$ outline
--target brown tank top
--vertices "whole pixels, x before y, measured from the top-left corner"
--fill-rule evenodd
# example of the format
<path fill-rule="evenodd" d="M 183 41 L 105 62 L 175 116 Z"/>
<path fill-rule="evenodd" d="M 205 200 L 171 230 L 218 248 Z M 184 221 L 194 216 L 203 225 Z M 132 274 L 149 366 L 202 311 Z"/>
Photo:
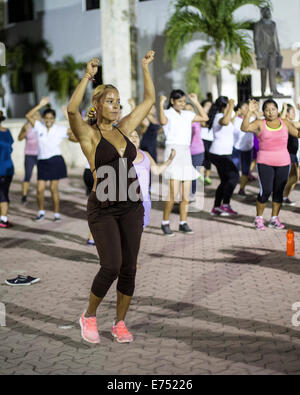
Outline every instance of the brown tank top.
<path fill-rule="evenodd" d="M 95 168 L 92 172 L 97 171 L 97 185 L 96 194 L 101 207 L 105 208 L 113 205 L 119 202 L 124 201 L 141 202 L 141 193 L 138 178 L 133 163 L 136 157 L 137 153 L 136 147 L 134 145 L 121 130 L 114 126 L 123 136 L 126 141 L 126 147 L 122 158 L 117 150 L 109 141 L 104 138 L 98 124 L 97 127 L 101 135 L 101 139 L 96 149 L 95 156 Z"/>

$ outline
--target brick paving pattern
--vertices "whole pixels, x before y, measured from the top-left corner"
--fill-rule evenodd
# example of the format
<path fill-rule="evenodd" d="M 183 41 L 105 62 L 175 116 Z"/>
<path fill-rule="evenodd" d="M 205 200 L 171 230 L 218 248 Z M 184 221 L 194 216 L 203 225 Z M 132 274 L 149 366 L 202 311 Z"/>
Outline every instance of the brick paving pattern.
<path fill-rule="evenodd" d="M 164 374 L 168 375 L 189 374 L 195 375 L 208 374 L 300 374 L 300 327 L 292 326 L 292 305 L 300 300 L 299 278 L 300 272 L 300 236 L 299 231 L 300 187 L 293 192 L 292 199 L 299 201 L 295 207 L 282 209 L 280 220 L 295 231 L 296 257 L 286 257 L 286 232 L 268 229 L 264 232 L 257 232 L 252 225 L 255 212 L 255 197 L 258 191 L 257 183 L 248 184 L 248 199 L 242 200 L 235 194 L 231 205 L 241 214 L 238 218 L 211 218 L 209 214 L 218 180 L 214 177 L 212 186 L 205 188 L 204 211 L 190 213 L 188 223 L 194 231 L 193 236 L 178 233 L 178 213 L 171 214 L 171 225 L 176 235 L 170 239 L 161 234 L 162 202 L 154 202 L 150 224 L 143 234 L 134 298 L 126 321 L 136 340 L 130 344 L 119 344 L 113 340 L 110 331 L 116 311 L 115 283 L 99 309 L 97 319 L 101 337 L 101 345 L 91 345 L 81 339 L 78 318 L 87 305 L 91 283 L 99 268 L 96 248 L 87 246 L 86 198 L 81 173 L 73 170 L 68 179 L 61 182 L 61 203 L 62 223 L 53 223 L 51 210 L 47 210 L 47 218 L 41 223 L 33 223 L 37 211 L 33 184 L 28 206 L 21 206 L 21 177 L 16 176 L 11 191 L 10 219 L 15 227 L 0 231 L 1 262 L 0 269 L 0 301 L 6 307 L 6 326 L 0 327 L 0 374 L 94 374 L 133 375 Z M 10 287 L 4 284 L 5 279 L 15 277 L 18 273 L 41 277 L 40 283 L 25 287 Z M 271 211 L 268 206 L 264 218 L 269 219 Z M 48 191 L 46 205 L 50 206 L 50 196 Z"/>

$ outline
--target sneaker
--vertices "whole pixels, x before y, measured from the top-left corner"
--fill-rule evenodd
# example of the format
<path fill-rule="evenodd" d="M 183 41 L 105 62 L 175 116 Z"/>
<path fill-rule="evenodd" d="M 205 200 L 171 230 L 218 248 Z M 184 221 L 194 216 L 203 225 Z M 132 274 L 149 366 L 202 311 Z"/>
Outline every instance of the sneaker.
<path fill-rule="evenodd" d="M 54 217 L 53 221 L 56 222 L 61 222 L 61 217 Z"/>
<path fill-rule="evenodd" d="M 39 222 L 43 220 L 44 220 L 45 216 L 45 214 L 41 214 L 37 215 L 37 216 L 34 220 L 35 222 Z"/>
<path fill-rule="evenodd" d="M 284 229 L 285 227 L 279 220 L 277 216 L 275 219 L 276 220 L 270 220 L 269 224 L 268 225 L 269 228 L 272 228 L 280 230 Z"/>
<path fill-rule="evenodd" d="M 220 207 L 221 212 L 220 215 L 223 216 L 237 216 L 238 214 L 237 212 L 232 209 L 230 205 L 226 206 L 222 205 Z"/>
<path fill-rule="evenodd" d="M 215 207 L 211 210 L 210 215 L 213 216 L 219 216 L 221 213 L 221 211 L 219 207 Z"/>
<path fill-rule="evenodd" d="M 133 335 L 128 331 L 124 322 L 125 321 L 119 321 L 117 324 L 113 323 L 112 330 L 112 335 L 116 338 L 117 342 L 122 343 L 129 343 L 133 341 Z"/>
<path fill-rule="evenodd" d="M 40 281 L 40 278 L 35 278 L 30 276 L 26 276 L 18 275 L 16 278 L 7 280 L 4 282 L 8 285 L 13 286 L 21 286 L 30 285 L 36 283 Z"/>
<path fill-rule="evenodd" d="M 21 201 L 21 203 L 25 205 L 27 202 L 27 196 L 22 196 Z"/>
<path fill-rule="evenodd" d="M 3 228 L 9 228 L 13 226 L 9 221 L 5 221 L 1 220 L 0 223 L 0 227 Z"/>
<path fill-rule="evenodd" d="M 94 246 L 95 244 L 94 240 L 88 239 L 86 244 L 89 245 Z"/>
<path fill-rule="evenodd" d="M 205 181 L 204 176 L 200 174 L 199 178 L 198 176 L 198 181 L 202 183 Z"/>
<path fill-rule="evenodd" d="M 191 229 L 187 223 L 183 223 L 185 224 L 179 224 L 179 231 L 186 234 L 192 234 L 194 233 Z"/>
<path fill-rule="evenodd" d="M 95 344 L 99 344 L 100 342 L 100 338 L 98 330 L 97 325 L 96 317 L 92 317 L 86 318 L 85 315 L 85 311 L 81 316 L 79 321 L 81 329 L 81 335 L 84 340 L 91 343 Z"/>
<path fill-rule="evenodd" d="M 173 232 L 171 231 L 170 226 L 171 225 L 167 224 L 165 225 L 161 225 L 161 228 L 164 234 L 164 235 L 169 236 L 169 237 L 174 236 Z"/>
<path fill-rule="evenodd" d="M 283 198 L 283 205 L 294 206 L 296 205 L 296 202 L 291 201 L 289 198 Z"/>
<path fill-rule="evenodd" d="M 212 183 L 212 181 L 210 177 L 206 177 L 204 180 L 205 185 L 211 185 Z"/>
<path fill-rule="evenodd" d="M 238 195 L 242 197 L 246 197 L 247 196 L 245 192 L 245 190 L 241 189 L 240 190 L 238 193 Z"/>
<path fill-rule="evenodd" d="M 264 219 L 260 217 L 256 217 L 254 223 L 255 226 L 257 230 L 261 230 L 262 231 L 266 230 L 266 228 L 264 224 Z"/>

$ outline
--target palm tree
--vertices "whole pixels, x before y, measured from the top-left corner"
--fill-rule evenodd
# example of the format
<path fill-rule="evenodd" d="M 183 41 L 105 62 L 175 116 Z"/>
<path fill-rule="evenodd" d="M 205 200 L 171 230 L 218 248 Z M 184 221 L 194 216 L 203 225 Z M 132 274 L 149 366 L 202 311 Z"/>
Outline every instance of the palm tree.
<path fill-rule="evenodd" d="M 30 72 L 32 76 L 33 89 L 36 103 L 38 102 L 36 82 L 36 75 L 40 72 L 47 70 L 48 66 L 48 58 L 51 54 L 52 50 L 49 44 L 46 40 L 42 40 L 34 42 L 27 39 L 24 39 L 7 50 L 7 58 L 8 70 L 10 74 L 11 85 L 13 92 L 18 93 L 22 91 L 22 87 L 24 75 L 24 72 Z"/>
<path fill-rule="evenodd" d="M 245 5 L 254 5 L 258 7 L 270 6 L 270 0 L 177 0 L 175 6 L 175 12 L 167 22 L 165 30 L 166 43 L 165 50 L 165 57 L 175 62 L 177 57 L 178 52 L 185 44 L 191 40 L 196 33 L 202 33 L 207 42 L 192 58 L 187 69 L 187 88 L 199 92 L 199 74 L 202 67 L 206 65 L 212 75 L 216 76 L 217 82 L 218 94 L 221 95 L 222 87 L 222 79 L 221 75 L 222 67 L 222 58 L 227 55 L 233 55 L 239 53 L 241 58 L 240 76 L 243 69 L 252 65 L 251 48 L 249 41 L 250 37 L 246 30 L 252 30 L 254 21 L 250 20 L 240 21 L 235 20 L 233 13 L 241 7 Z M 210 60 L 213 54 L 213 61 Z"/>
<path fill-rule="evenodd" d="M 60 60 L 54 64 L 49 64 L 47 85 L 50 91 L 52 91 L 56 93 L 57 98 L 60 102 L 65 103 L 80 81 L 80 77 L 79 72 L 85 68 L 86 64 L 84 63 L 76 62 L 71 55 L 66 55 L 61 62 Z"/>

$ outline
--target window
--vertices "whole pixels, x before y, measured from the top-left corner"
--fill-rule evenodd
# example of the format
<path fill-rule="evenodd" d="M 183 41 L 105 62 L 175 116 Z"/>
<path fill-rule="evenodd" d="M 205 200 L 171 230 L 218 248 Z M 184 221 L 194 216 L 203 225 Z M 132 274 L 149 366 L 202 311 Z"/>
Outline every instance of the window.
<path fill-rule="evenodd" d="M 25 93 L 32 92 L 34 91 L 33 82 L 33 78 L 32 73 L 28 72 L 20 72 L 18 76 L 18 80 L 17 85 L 14 85 L 11 80 L 12 93 L 17 94 L 21 94 Z"/>
<path fill-rule="evenodd" d="M 86 0 L 86 11 L 95 9 L 99 9 L 100 7 L 100 0 Z"/>
<path fill-rule="evenodd" d="M 237 83 L 238 93 L 238 102 L 244 102 L 249 100 L 252 96 L 252 79 L 251 75 L 247 75 L 243 80 L 243 81 Z"/>
<path fill-rule="evenodd" d="M 33 0 L 21 0 L 23 1 L 15 0 L 8 0 L 8 23 L 14 23 L 26 21 L 34 19 Z"/>

